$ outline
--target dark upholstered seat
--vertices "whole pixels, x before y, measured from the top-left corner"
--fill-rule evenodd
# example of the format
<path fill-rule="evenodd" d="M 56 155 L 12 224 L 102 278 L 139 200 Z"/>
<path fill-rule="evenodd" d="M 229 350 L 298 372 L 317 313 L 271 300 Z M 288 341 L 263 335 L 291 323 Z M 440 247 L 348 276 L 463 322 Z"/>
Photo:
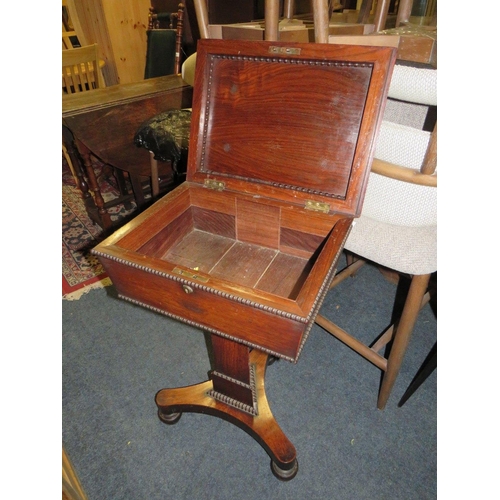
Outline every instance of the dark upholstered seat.
<path fill-rule="evenodd" d="M 182 165 L 181 159 L 187 154 L 189 142 L 189 135 L 191 119 L 191 110 L 187 109 L 180 110 L 171 110 L 160 113 L 142 124 L 136 133 L 134 139 L 135 144 L 140 147 L 143 147 L 154 154 L 154 159 L 165 162 L 171 161 L 175 173 L 180 174 L 185 173 L 185 165 Z"/>
<path fill-rule="evenodd" d="M 187 168 L 187 159 L 191 118 L 191 110 L 187 109 L 180 110 L 171 110 L 160 113 L 142 124 L 139 128 L 134 137 L 134 143 L 139 147 L 143 147 L 149 151 L 152 156 L 152 176 L 157 170 L 156 161 L 170 162 L 175 182 L 181 181 L 180 177 L 186 174 Z M 154 188 L 157 179 L 153 179 L 153 196 L 159 195 L 159 190 Z"/>
<path fill-rule="evenodd" d="M 187 170 L 187 160 L 191 119 L 191 109 L 171 109 L 156 115 L 140 125 L 134 137 L 135 144 L 146 149 L 150 152 L 151 166 L 151 186 L 153 199 L 160 194 L 160 184 L 158 174 L 158 161 L 170 164 L 174 178 L 173 186 L 182 180 L 181 176 L 185 175 Z M 196 54 L 192 54 L 182 66 L 182 77 L 189 85 L 193 85 L 194 75 L 194 69 L 196 62 Z"/>

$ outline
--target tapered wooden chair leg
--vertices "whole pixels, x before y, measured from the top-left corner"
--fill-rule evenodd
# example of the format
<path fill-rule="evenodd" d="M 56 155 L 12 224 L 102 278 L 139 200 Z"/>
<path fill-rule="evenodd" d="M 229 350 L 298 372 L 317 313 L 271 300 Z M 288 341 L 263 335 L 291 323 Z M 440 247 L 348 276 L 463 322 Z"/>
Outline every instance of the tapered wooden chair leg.
<path fill-rule="evenodd" d="M 395 333 L 393 342 L 387 364 L 387 369 L 383 377 L 377 405 L 378 409 L 384 409 L 390 395 L 396 379 L 399 373 L 404 356 L 419 312 L 421 308 L 422 302 L 427 289 L 430 278 L 430 274 L 425 275 L 417 275 L 413 276 L 400 320 Z"/>

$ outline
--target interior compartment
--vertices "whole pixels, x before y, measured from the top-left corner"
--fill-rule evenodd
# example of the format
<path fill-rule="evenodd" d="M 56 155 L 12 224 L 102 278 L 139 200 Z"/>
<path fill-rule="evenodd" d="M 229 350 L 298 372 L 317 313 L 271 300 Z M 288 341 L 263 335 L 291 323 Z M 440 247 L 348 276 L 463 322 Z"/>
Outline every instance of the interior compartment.
<path fill-rule="evenodd" d="M 224 207 L 213 211 L 209 202 L 202 203 L 199 199 L 197 205 L 191 205 L 167 222 L 164 227 L 140 247 L 137 252 L 166 261 L 182 270 L 186 269 L 249 288 L 262 291 L 288 299 L 296 299 L 315 262 L 327 234 L 320 235 L 286 227 L 289 216 L 284 207 L 236 196 Z M 311 214 L 304 214 L 304 224 L 310 225 Z M 330 230 L 332 220 L 330 216 Z"/>
<path fill-rule="evenodd" d="M 308 44 L 278 45 L 274 42 L 242 42 L 228 44 L 221 40 L 204 40 L 198 51 L 186 180 L 100 244 L 94 253 L 101 259 L 121 297 L 201 329 L 293 361 L 297 359 L 335 273 L 335 268 L 354 218 L 360 215 L 377 131 L 396 51 L 389 48 Z"/>

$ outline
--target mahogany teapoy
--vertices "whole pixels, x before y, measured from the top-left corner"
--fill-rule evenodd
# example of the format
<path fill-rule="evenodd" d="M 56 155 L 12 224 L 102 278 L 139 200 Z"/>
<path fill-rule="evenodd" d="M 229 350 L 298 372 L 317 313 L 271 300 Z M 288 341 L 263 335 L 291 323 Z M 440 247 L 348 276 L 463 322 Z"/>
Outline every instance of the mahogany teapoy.
<path fill-rule="evenodd" d="M 155 396 L 161 420 L 174 424 L 185 410 L 212 414 L 233 422 L 254 436 L 270 454 L 273 473 L 282 480 L 292 479 L 298 468 L 295 449 L 279 428 L 268 407 L 263 383 L 268 354 L 296 363 L 335 272 L 336 264 L 352 223 L 360 214 L 376 138 L 396 54 L 395 49 L 358 46 L 213 40 L 199 40 L 194 89 L 187 180 L 94 249 L 121 297 L 211 333 L 215 362 L 208 381 L 190 387 L 162 390 Z"/>

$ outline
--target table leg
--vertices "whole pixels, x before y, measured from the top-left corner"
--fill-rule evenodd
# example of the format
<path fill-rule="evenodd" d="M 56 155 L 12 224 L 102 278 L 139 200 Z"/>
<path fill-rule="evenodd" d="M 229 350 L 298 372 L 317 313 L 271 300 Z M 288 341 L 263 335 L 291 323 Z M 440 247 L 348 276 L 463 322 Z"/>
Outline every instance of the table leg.
<path fill-rule="evenodd" d="M 98 215 L 101 224 L 104 230 L 109 230 L 112 226 L 111 218 L 105 206 L 105 203 L 100 190 L 90 156 L 91 152 L 84 144 L 77 140 L 76 139 L 76 144 L 82 158 L 86 173 L 89 181 L 90 187 L 94 195 L 94 202 L 97 207 Z"/>
<path fill-rule="evenodd" d="M 74 142 L 74 138 L 70 130 L 63 126 L 62 129 L 62 136 L 63 142 L 74 168 L 77 179 L 77 183 L 78 187 L 82 193 L 82 197 L 84 201 L 91 198 L 88 185 L 82 171 L 81 159 L 80 158 Z"/>
<path fill-rule="evenodd" d="M 125 178 L 123 170 L 114 167 L 114 173 L 117 183 L 120 194 L 123 197 L 128 197 L 130 194 Z M 133 206 L 130 200 L 124 202 L 125 210 L 131 210 Z"/>
<path fill-rule="evenodd" d="M 163 389 L 158 392 L 155 400 L 158 407 L 159 418 L 166 424 L 175 424 L 184 412 L 194 412 L 212 415 L 230 422 L 251 435 L 267 452 L 271 459 L 271 470 L 278 479 L 285 481 L 293 479 L 298 471 L 298 463 L 295 448 L 280 428 L 271 412 L 265 392 L 265 373 L 268 362 L 268 355 L 255 349 L 251 351 L 241 344 L 216 336 L 212 335 L 215 368 L 210 375 L 210 380 L 191 386 L 169 389 Z"/>
<path fill-rule="evenodd" d="M 146 202 L 140 176 L 130 173 L 130 179 L 132 186 L 137 206 L 142 209 Z"/>

